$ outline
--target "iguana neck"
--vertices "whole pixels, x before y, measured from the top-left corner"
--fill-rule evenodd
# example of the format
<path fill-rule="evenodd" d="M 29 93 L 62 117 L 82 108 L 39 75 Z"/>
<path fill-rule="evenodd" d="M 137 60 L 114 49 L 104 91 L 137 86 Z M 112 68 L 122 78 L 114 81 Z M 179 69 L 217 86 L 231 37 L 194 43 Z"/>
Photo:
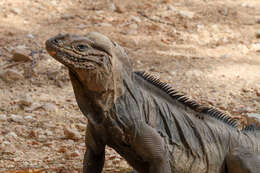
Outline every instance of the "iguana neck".
<path fill-rule="evenodd" d="M 69 73 L 71 80 L 77 103 L 78 103 L 79 107 L 82 112 L 88 119 L 92 124 L 99 124 L 103 121 L 105 117 L 105 113 L 109 110 L 113 102 L 113 98 L 114 92 L 113 90 L 108 90 L 100 92 L 94 91 L 90 91 L 86 86 L 86 84 L 82 83 L 79 79 L 76 73 L 75 73 L 70 70 L 69 69 Z"/>

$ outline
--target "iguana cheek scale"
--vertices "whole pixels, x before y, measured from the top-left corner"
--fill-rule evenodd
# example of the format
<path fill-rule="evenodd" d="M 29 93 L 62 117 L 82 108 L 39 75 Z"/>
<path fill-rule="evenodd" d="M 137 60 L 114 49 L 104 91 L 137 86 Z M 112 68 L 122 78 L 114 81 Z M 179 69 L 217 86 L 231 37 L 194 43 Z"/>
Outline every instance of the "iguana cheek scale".
<path fill-rule="evenodd" d="M 123 48 L 100 33 L 90 32 L 83 36 L 73 35 L 59 35 L 46 41 L 46 48 L 50 55 L 58 61 L 68 67 L 70 77 L 77 102 L 81 111 L 88 119 L 86 134 L 86 144 L 87 148 L 84 158 L 83 173 L 101 173 L 104 165 L 105 157 L 105 145 L 109 146 L 116 150 L 138 173 L 260 173 L 260 127 L 247 127 L 241 130 L 238 129 L 236 120 L 216 109 L 203 106 L 174 90 L 171 86 L 144 72 L 134 72 L 130 60 Z"/>

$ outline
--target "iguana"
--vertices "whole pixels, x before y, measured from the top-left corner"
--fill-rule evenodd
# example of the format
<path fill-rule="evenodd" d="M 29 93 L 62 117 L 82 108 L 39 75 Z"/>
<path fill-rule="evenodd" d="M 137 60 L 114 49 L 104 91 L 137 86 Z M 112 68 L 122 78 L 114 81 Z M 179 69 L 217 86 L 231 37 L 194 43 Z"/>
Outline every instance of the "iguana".
<path fill-rule="evenodd" d="M 104 164 L 105 146 L 108 145 L 118 152 L 138 173 L 245 173 L 260 173 L 260 129 L 253 128 L 238 129 L 236 120 L 214 108 L 205 107 L 179 93 L 168 84 L 162 82 L 158 79 L 144 72 L 134 72 L 128 56 L 122 47 L 102 34 L 95 32 L 90 32 L 83 36 L 66 34 L 53 37 L 46 41 L 46 48 L 49 54 L 58 61 L 68 67 L 70 77 L 77 102 L 81 111 L 88 119 L 86 134 L 86 152 L 84 156 L 83 173 L 101 173 Z"/>

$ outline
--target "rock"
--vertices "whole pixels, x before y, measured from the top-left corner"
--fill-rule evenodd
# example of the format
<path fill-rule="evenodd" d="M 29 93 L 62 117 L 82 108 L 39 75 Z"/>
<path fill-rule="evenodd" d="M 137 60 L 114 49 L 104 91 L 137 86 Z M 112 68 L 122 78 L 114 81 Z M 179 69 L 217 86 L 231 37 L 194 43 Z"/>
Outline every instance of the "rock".
<path fill-rule="evenodd" d="M 133 35 L 137 34 L 138 25 L 135 23 L 133 23 L 128 26 L 128 30 L 127 34 L 131 34 L 129 35 L 133 34 Z"/>
<path fill-rule="evenodd" d="M 56 80 L 57 78 L 58 73 L 59 75 L 59 71 L 48 71 L 47 74 L 48 79 L 51 80 Z"/>
<path fill-rule="evenodd" d="M 17 15 L 21 13 L 21 9 L 17 8 L 11 8 L 11 12 Z"/>
<path fill-rule="evenodd" d="M 108 4 L 108 9 L 112 11 L 116 11 L 116 7 L 114 3 L 109 0 L 107 0 Z"/>
<path fill-rule="evenodd" d="M 85 29 L 87 26 L 88 25 L 82 24 L 81 24 L 76 27 L 79 29 Z"/>
<path fill-rule="evenodd" d="M 13 114 L 11 114 L 10 119 L 15 122 L 19 123 L 23 123 L 24 121 L 24 120 L 21 116 Z"/>
<path fill-rule="evenodd" d="M 46 130 L 45 133 L 45 135 L 50 136 L 54 135 L 53 134 L 53 132 L 49 130 Z"/>
<path fill-rule="evenodd" d="M 24 120 L 31 121 L 29 120 L 33 120 L 33 117 L 29 115 L 28 115 L 24 117 Z"/>
<path fill-rule="evenodd" d="M 5 136 L 8 138 L 17 138 L 17 136 L 15 132 L 10 132 Z"/>
<path fill-rule="evenodd" d="M 130 24 L 129 27 L 131 29 L 136 29 L 134 30 L 138 29 L 138 25 L 134 23 Z"/>
<path fill-rule="evenodd" d="M 141 21 L 141 19 L 139 17 L 135 16 L 130 16 L 130 20 L 136 22 L 136 23 L 140 23 Z"/>
<path fill-rule="evenodd" d="M 57 106 L 51 103 L 47 103 L 41 106 L 41 109 L 42 107 L 45 111 L 50 112 L 55 112 L 57 110 Z"/>
<path fill-rule="evenodd" d="M 194 13 L 189 11 L 179 10 L 178 13 L 183 17 L 185 17 L 191 19 L 194 17 Z"/>
<path fill-rule="evenodd" d="M 32 61 L 32 57 L 31 59 L 30 54 L 31 52 L 25 49 L 21 48 L 15 48 L 12 53 L 13 57 L 12 58 L 13 61 L 18 61 L 16 62 L 21 61 Z"/>
<path fill-rule="evenodd" d="M 26 95 L 22 95 L 18 103 L 22 106 L 31 106 L 33 101 L 30 95 L 28 94 L 24 94 Z"/>
<path fill-rule="evenodd" d="M 67 152 L 67 150 L 65 146 L 61 146 L 61 147 L 58 151 L 59 153 L 63 153 Z"/>
<path fill-rule="evenodd" d="M 72 19 L 74 19 L 74 15 L 68 14 L 64 14 L 66 15 L 61 16 L 61 19 L 67 20 Z"/>
<path fill-rule="evenodd" d="M 39 135 L 37 139 L 39 142 L 43 142 L 46 141 L 47 138 L 46 135 Z"/>
<path fill-rule="evenodd" d="M 98 26 L 105 27 L 112 27 L 112 24 L 108 23 L 104 23 L 106 22 L 102 23 L 98 23 Z"/>
<path fill-rule="evenodd" d="M 75 152 L 70 153 L 70 157 L 79 157 L 80 156 L 80 152 L 77 150 L 73 151 Z"/>
<path fill-rule="evenodd" d="M 250 2 L 245 2 L 241 4 L 242 7 L 251 8 L 255 7 L 253 6 L 255 5 L 248 3 Z"/>
<path fill-rule="evenodd" d="M 255 90 L 257 96 L 260 97 L 260 90 Z"/>
<path fill-rule="evenodd" d="M 256 35 L 256 38 L 260 38 L 260 31 L 257 31 L 255 35 Z"/>
<path fill-rule="evenodd" d="M 251 45 L 251 49 L 257 52 L 260 52 L 260 43 L 255 43 Z"/>
<path fill-rule="evenodd" d="M 256 22 L 258 24 L 260 24 L 260 19 L 257 19 Z"/>
<path fill-rule="evenodd" d="M 7 141 L 3 141 L 3 143 L 2 144 L 7 146 L 11 145 L 11 143 Z"/>
<path fill-rule="evenodd" d="M 43 108 L 41 107 L 43 106 L 38 103 L 31 103 L 33 104 L 29 107 L 24 107 L 24 111 L 27 112 L 31 112 L 38 109 Z"/>
<path fill-rule="evenodd" d="M 167 10 L 172 11 L 176 10 L 177 9 L 172 6 L 173 5 L 168 5 L 167 8 Z"/>
<path fill-rule="evenodd" d="M 79 123 L 75 125 L 77 126 L 76 127 L 81 131 L 85 131 L 86 129 L 86 124 Z"/>
<path fill-rule="evenodd" d="M 27 37 L 31 39 L 35 38 L 34 37 L 34 35 L 29 33 L 28 35 L 27 33 Z"/>
<path fill-rule="evenodd" d="M 4 114 L 0 114 L 0 120 L 2 121 L 6 121 L 7 120 L 7 116 Z"/>
<path fill-rule="evenodd" d="M 64 134 L 67 139 L 78 140 L 82 137 L 81 136 L 79 132 L 75 129 L 72 129 L 68 127 L 64 127 Z"/>
<path fill-rule="evenodd" d="M 10 82 L 19 80 L 24 78 L 18 71 L 11 69 L 10 69 L 0 72 L 0 78 L 6 82 Z"/>

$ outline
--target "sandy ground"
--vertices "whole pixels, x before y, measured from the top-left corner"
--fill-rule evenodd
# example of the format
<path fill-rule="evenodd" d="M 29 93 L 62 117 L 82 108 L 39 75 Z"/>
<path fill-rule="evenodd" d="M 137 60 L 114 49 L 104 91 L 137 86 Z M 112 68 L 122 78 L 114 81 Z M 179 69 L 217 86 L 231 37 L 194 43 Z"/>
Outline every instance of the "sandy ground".
<path fill-rule="evenodd" d="M 0 0 L 0 7 L 0 135 L 0 172 L 74 172 L 81 172 L 83 154 L 85 150 L 84 138 L 85 127 L 88 122 L 78 109 L 66 69 L 47 54 L 44 47 L 45 40 L 59 33 L 68 33 L 83 34 L 90 31 L 98 31 L 108 36 L 123 46 L 131 57 L 137 70 L 145 70 L 172 84 L 174 88 L 203 104 L 213 106 L 233 116 L 243 117 L 250 113 L 260 113 L 260 40 L 257 34 L 260 30 L 260 0 L 254 0 L 130 0 L 101 0 L 97 1 L 85 0 L 50 0 L 46 1 L 36 0 Z M 114 172 L 121 173 L 131 169 L 112 149 L 108 148 L 104 172 Z M 18 52 L 27 56 L 14 56 Z"/>

